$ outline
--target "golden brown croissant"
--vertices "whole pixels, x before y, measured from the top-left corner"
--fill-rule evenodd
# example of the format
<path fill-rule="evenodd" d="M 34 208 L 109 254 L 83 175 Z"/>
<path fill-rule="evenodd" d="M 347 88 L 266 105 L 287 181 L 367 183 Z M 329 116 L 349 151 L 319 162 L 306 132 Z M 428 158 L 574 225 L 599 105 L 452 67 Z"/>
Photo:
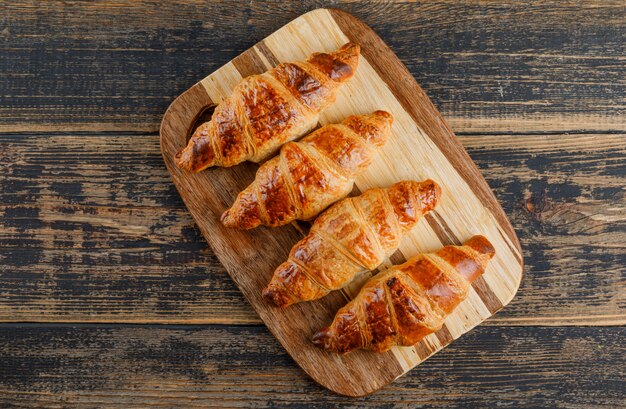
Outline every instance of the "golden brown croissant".
<path fill-rule="evenodd" d="M 359 196 L 342 200 L 320 215 L 312 226 L 309 234 L 292 248 L 288 260 L 277 268 L 271 281 L 263 292 L 264 297 L 272 301 L 278 306 L 284 307 L 297 302 L 314 300 L 346 285 L 359 273 L 376 268 L 398 248 L 401 239 L 417 222 L 421 216 L 435 207 L 440 195 L 440 187 L 430 179 L 422 182 L 408 181 L 399 182 L 387 189 L 371 189 Z"/>
<path fill-rule="evenodd" d="M 482 274 L 496 251 L 484 236 L 474 236 L 462 246 L 447 246 L 432 254 L 422 254 L 412 258 L 403 264 L 391 268 L 368 280 L 354 299 L 338 311 L 331 326 L 314 335 L 313 342 L 324 350 L 345 353 L 358 348 L 365 348 L 381 352 L 387 351 L 394 345 L 410 346 L 415 344 L 427 335 L 440 329 L 445 319 L 467 296 L 471 283 Z"/>
<path fill-rule="evenodd" d="M 348 43 L 332 53 L 314 53 L 305 61 L 282 63 L 265 73 L 244 78 L 234 89 L 231 96 L 217 105 L 211 120 L 198 127 L 187 146 L 176 155 L 177 165 L 181 168 L 197 172 L 212 166 L 232 166 L 247 160 L 259 163 L 270 156 L 284 143 L 304 135 L 317 125 L 320 112 L 335 101 L 336 93 L 340 85 L 352 77 L 357 67 L 360 48 L 357 44 Z"/>
<path fill-rule="evenodd" d="M 289 142 L 282 147 L 279 155 L 264 163 L 257 172 L 255 181 L 239 194 L 232 207 L 222 214 L 222 221 L 225 226 L 247 229 L 262 225 L 275 227 L 286 224 L 296 219 L 305 220 L 313 218 L 333 202 L 344 197 L 352 190 L 355 177 L 371 163 L 378 148 L 387 141 L 393 119 L 392 115 L 384 111 L 377 111 L 369 115 L 353 116 L 347 118 L 340 124 L 327 125 L 312 133 L 298 142 Z"/>

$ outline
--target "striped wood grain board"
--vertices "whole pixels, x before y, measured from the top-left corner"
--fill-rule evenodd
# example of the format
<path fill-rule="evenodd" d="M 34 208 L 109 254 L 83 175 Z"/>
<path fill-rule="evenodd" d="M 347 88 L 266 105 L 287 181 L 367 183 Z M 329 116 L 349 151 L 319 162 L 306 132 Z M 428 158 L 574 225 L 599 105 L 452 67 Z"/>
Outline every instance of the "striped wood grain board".
<path fill-rule="evenodd" d="M 322 385 L 340 394 L 358 396 L 371 393 L 411 369 L 496 312 L 512 299 L 520 283 L 523 262 L 519 242 L 510 224 L 482 176 L 439 113 L 396 56 L 371 29 L 352 16 L 338 10 L 318 9 L 297 18 L 195 85 L 174 101 L 164 116 L 161 128 L 161 147 L 165 162 L 184 201 L 207 240 L 236 283 L 271 331 L 305 372 Z M 175 153 L 185 145 L 192 126 L 202 112 L 228 96 L 233 88 L 243 77 L 264 71 L 280 62 L 304 59 L 312 52 L 334 50 L 348 41 L 355 41 L 363 47 L 356 76 L 341 89 L 336 103 L 321 114 L 320 125 L 341 121 L 350 114 L 365 114 L 377 109 L 388 110 L 394 114 L 393 136 L 367 171 L 358 178 L 355 186 L 361 191 L 374 187 L 387 187 L 399 180 L 432 178 L 442 186 L 442 198 L 436 210 L 422 220 L 391 258 L 395 264 L 421 252 L 431 251 L 448 244 L 458 244 L 475 234 L 484 234 L 493 243 L 497 253 L 485 274 L 475 282 L 468 298 L 447 319 L 443 328 L 414 347 L 396 347 L 383 355 L 361 350 L 342 356 L 323 352 L 315 348 L 309 340 L 314 332 L 330 323 L 337 309 L 356 293 L 368 275 L 361 277 L 343 291 L 335 292 L 318 301 L 296 305 L 284 310 L 272 307 L 261 298 L 261 290 L 269 280 L 276 266 L 285 260 L 292 245 L 302 237 L 302 230 L 295 224 L 275 229 L 261 228 L 250 231 L 227 230 L 219 222 L 219 216 L 232 203 L 238 192 L 253 180 L 257 165 L 247 163 L 231 168 L 210 169 L 195 175 L 177 169 L 173 161 Z"/>

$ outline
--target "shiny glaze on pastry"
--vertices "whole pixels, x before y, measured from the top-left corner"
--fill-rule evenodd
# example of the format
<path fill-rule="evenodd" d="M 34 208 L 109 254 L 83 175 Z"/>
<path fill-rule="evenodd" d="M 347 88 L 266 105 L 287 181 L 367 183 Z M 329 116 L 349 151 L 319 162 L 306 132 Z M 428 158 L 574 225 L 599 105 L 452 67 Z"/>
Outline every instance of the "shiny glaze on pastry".
<path fill-rule="evenodd" d="M 421 217 L 436 206 L 440 193 L 440 187 L 430 179 L 422 182 L 408 181 L 399 182 L 387 189 L 371 189 L 359 196 L 345 199 L 337 203 L 317 218 L 308 235 L 292 248 L 288 260 L 277 268 L 271 281 L 262 294 L 279 307 L 284 307 L 297 302 L 314 300 L 345 286 L 358 274 L 376 268 L 398 248 L 401 239 L 418 221 Z"/>
<path fill-rule="evenodd" d="M 334 102 L 338 88 L 353 76 L 357 67 L 360 50 L 358 44 L 348 43 L 332 53 L 314 53 L 305 61 L 282 63 L 265 73 L 244 78 L 234 89 L 231 96 L 216 107 L 211 120 L 198 127 L 185 148 L 176 155 L 176 163 L 181 168 L 197 172 L 212 166 L 232 166 L 247 160 L 259 163 L 273 154 L 285 142 L 299 138 L 317 125 L 320 112 Z"/>
<path fill-rule="evenodd" d="M 338 311 L 331 325 L 314 335 L 313 342 L 324 350 L 343 353 L 360 348 L 383 352 L 395 345 L 408 346 L 414 345 L 427 335 L 440 329 L 445 319 L 467 296 L 471 283 L 482 274 L 495 253 L 495 249 L 484 236 L 474 236 L 461 246 L 447 246 L 434 253 L 417 255 L 401 265 L 395 266 L 368 280 L 354 299 Z"/>
<path fill-rule="evenodd" d="M 305 220 L 313 218 L 331 204 L 347 195 L 353 188 L 354 178 L 371 164 L 378 150 L 388 139 L 393 119 L 391 115 L 384 111 L 376 111 L 369 115 L 352 116 L 345 119 L 342 123 L 324 126 L 298 142 L 289 142 L 282 147 L 279 154 L 262 165 L 257 172 L 254 182 L 239 194 L 231 208 L 224 212 L 221 219 L 223 224 L 228 227 L 248 229 L 263 225 L 274 227 L 286 224 L 296 219 Z"/>

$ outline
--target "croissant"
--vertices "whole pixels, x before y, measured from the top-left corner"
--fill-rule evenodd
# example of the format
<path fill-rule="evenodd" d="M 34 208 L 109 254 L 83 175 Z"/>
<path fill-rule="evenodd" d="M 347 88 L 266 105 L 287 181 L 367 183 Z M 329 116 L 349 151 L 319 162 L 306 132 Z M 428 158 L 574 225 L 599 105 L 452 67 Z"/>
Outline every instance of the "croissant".
<path fill-rule="evenodd" d="M 440 329 L 445 319 L 467 296 L 471 283 L 482 274 L 495 252 L 490 242 L 483 236 L 474 236 L 461 246 L 447 246 L 432 254 L 422 254 L 412 258 L 403 264 L 391 268 L 368 280 L 354 299 L 338 311 L 331 325 L 315 334 L 313 338 L 314 344 L 327 351 L 345 353 L 358 348 L 364 348 L 380 352 L 388 351 L 393 345 L 410 346 L 415 344 L 427 335 Z"/>
<path fill-rule="evenodd" d="M 371 163 L 378 147 L 382 146 L 388 138 L 393 117 L 385 111 L 376 111 L 369 115 L 347 117 L 341 124 L 326 125 L 297 142 L 289 142 L 282 147 L 279 155 L 264 163 L 257 172 L 255 181 L 239 194 L 231 208 L 224 212 L 221 219 L 225 226 L 246 229 L 254 228 L 260 224 L 274 227 L 286 224 L 296 219 L 307 220 L 314 217 L 332 203 L 348 194 L 352 190 L 355 177 Z"/>
<path fill-rule="evenodd" d="M 231 96 L 217 105 L 211 120 L 199 126 L 185 148 L 176 154 L 177 165 L 181 168 L 197 172 L 212 166 L 232 166 L 247 160 L 259 163 L 270 156 L 284 143 L 304 135 L 317 125 L 320 112 L 334 102 L 339 86 L 352 77 L 357 67 L 360 48 L 358 44 L 348 43 L 332 53 L 314 53 L 305 61 L 282 63 L 265 73 L 244 78 L 234 89 Z"/>
<path fill-rule="evenodd" d="M 441 192 L 439 186 L 430 179 L 422 182 L 408 181 L 399 182 L 387 189 L 371 189 L 357 197 L 347 198 L 337 203 L 317 218 L 308 235 L 292 248 L 288 259 L 275 270 L 272 280 L 263 292 L 264 297 L 280 307 L 285 307 L 294 303 L 317 299 L 336 289 L 342 288 L 359 273 L 374 269 L 396 250 L 402 237 L 415 225 L 421 216 L 435 207 Z"/>

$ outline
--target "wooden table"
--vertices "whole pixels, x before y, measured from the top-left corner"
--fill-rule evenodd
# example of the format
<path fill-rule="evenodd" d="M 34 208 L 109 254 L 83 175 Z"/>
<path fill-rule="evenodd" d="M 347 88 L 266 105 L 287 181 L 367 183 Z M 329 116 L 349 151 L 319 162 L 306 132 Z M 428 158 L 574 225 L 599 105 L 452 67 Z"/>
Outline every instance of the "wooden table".
<path fill-rule="evenodd" d="M 385 389 L 363 399 L 343 398 L 318 387 L 294 364 L 254 314 L 201 237 L 172 184 L 159 153 L 157 126 L 168 104 L 179 93 L 291 19 L 326 2 L 313 1 L 265 4 L 248 2 L 42 2 L 17 0 L 0 5 L 0 386 L 0 407 L 126 406 L 313 407 L 349 406 L 504 407 L 624 407 L 626 396 L 626 208 L 624 188 L 626 180 L 626 9 L 623 2 L 509 2 L 487 3 L 438 1 L 374 3 L 336 2 L 326 4 L 349 11 L 373 27 L 404 62 L 449 121 L 503 205 L 521 239 L 526 261 L 525 275 L 518 296 L 503 311 Z"/>

